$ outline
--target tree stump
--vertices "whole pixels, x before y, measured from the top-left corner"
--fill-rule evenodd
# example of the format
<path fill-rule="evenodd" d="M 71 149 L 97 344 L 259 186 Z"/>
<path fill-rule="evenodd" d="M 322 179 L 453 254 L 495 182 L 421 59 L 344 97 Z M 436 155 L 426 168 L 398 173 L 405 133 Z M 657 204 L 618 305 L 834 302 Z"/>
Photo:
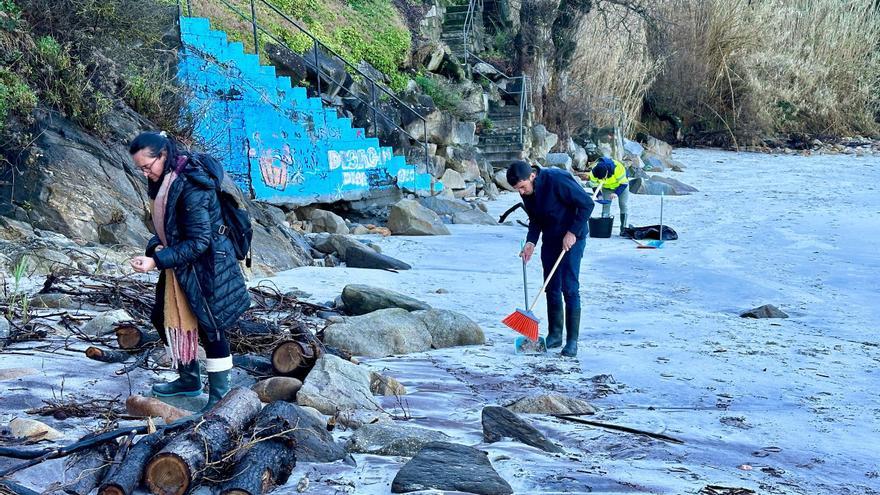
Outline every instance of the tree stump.
<path fill-rule="evenodd" d="M 124 324 L 117 327 L 115 331 L 118 345 L 121 349 L 130 350 L 134 350 L 139 349 L 160 340 L 160 338 L 157 332 L 146 332 L 138 327 L 130 324 Z"/>

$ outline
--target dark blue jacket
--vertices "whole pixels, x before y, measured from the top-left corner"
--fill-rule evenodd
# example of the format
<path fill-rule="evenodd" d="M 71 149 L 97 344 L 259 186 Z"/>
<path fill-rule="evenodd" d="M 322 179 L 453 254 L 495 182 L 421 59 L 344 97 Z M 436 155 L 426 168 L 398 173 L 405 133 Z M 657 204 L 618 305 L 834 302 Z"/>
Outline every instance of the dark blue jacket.
<path fill-rule="evenodd" d="M 230 240 L 219 232 L 222 224 L 220 206 L 214 179 L 199 165 L 190 160 L 181 174 L 173 183 L 169 191 L 164 223 L 168 245 L 158 251 L 154 251 L 161 241 L 154 235 L 146 247 L 146 254 L 154 259 L 159 270 L 173 268 L 194 313 L 198 320 L 199 326 L 211 341 L 217 341 L 220 331 L 233 325 L 250 306 L 250 298 Z M 156 292 L 156 302 L 150 319 L 157 328 L 163 328 L 162 302 L 164 298 L 164 272 L 161 273 Z"/>
<path fill-rule="evenodd" d="M 589 233 L 588 220 L 594 207 L 591 197 L 573 176 L 565 170 L 553 168 L 539 168 L 534 183 L 533 195 L 521 196 L 526 211 L 529 217 L 529 229 L 526 241 L 536 244 L 540 235 L 544 234 L 544 243 L 560 244 L 565 234 L 570 231 L 579 239 L 585 238 Z"/>

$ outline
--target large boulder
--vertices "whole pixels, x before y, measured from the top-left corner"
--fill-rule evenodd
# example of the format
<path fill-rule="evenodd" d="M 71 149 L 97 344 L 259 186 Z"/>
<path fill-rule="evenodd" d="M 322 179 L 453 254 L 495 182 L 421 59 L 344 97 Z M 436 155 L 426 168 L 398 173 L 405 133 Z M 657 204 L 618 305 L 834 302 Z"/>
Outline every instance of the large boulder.
<path fill-rule="evenodd" d="M 389 216 L 387 225 L 394 235 L 449 235 L 450 233 L 437 214 L 421 205 L 417 202 L 413 200 L 402 200 L 392 206 Z"/>
<path fill-rule="evenodd" d="M 560 168 L 570 172 L 573 170 L 573 161 L 570 155 L 566 153 L 547 153 L 545 160 L 546 167 Z"/>
<path fill-rule="evenodd" d="M 472 206 L 466 201 L 458 199 L 453 199 L 437 196 L 431 196 L 418 199 L 419 203 L 434 212 L 446 222 L 451 222 L 453 217 L 456 213 L 465 212 L 471 210 Z"/>
<path fill-rule="evenodd" d="M 485 343 L 485 336 L 479 325 L 465 315 L 448 310 L 433 309 L 429 310 L 414 311 L 412 315 L 422 321 L 430 334 L 433 348 L 440 348 L 467 345 L 481 345 Z"/>
<path fill-rule="evenodd" d="M 466 211 L 456 212 L 452 217 L 452 223 L 457 224 L 470 224 L 493 225 L 497 225 L 496 219 L 487 213 L 479 209 L 475 208 Z"/>
<path fill-rule="evenodd" d="M 402 456 L 411 457 L 416 455 L 424 446 L 433 441 L 447 442 L 453 439 L 449 436 L 435 429 L 424 428 L 401 422 L 392 422 L 384 421 L 362 426 L 349 438 L 345 446 L 346 452 L 359 453 L 387 456 Z"/>
<path fill-rule="evenodd" d="M 631 191 L 636 194 L 663 195 L 671 196 L 682 195 L 687 195 L 698 191 L 697 189 L 681 182 L 675 179 L 667 178 L 658 175 L 654 175 L 649 178 L 638 176 L 630 180 L 629 186 Z"/>
<path fill-rule="evenodd" d="M 346 458 L 347 454 L 342 446 L 334 441 L 331 433 L 327 431 L 326 422 L 319 419 L 308 409 L 292 403 L 278 401 L 264 407 L 263 414 L 270 414 L 268 411 L 279 419 L 277 428 L 293 429 L 292 434 L 295 440 L 296 462 L 331 462 Z"/>
<path fill-rule="evenodd" d="M 465 181 L 473 181 L 481 176 L 480 168 L 475 159 L 464 159 L 462 160 L 450 160 L 448 163 L 448 167 L 460 174 L 461 178 Z"/>
<path fill-rule="evenodd" d="M 447 189 L 448 188 L 454 190 L 464 189 L 466 185 L 465 181 L 461 174 L 457 171 L 452 169 L 447 169 L 441 177 L 441 181 Z"/>
<path fill-rule="evenodd" d="M 544 435 L 506 408 L 498 406 L 486 406 L 482 412 L 482 423 L 485 441 L 489 443 L 497 442 L 507 438 L 538 448 L 547 452 L 559 453 L 564 451 L 548 440 Z"/>
<path fill-rule="evenodd" d="M 432 336 L 423 320 L 406 310 L 398 308 L 392 308 L 372 312 L 365 315 L 345 318 L 344 322 L 330 325 L 324 331 L 324 342 L 328 345 L 346 350 L 355 355 L 373 357 L 384 357 L 392 355 L 428 351 L 432 344 Z"/>
<path fill-rule="evenodd" d="M 323 254 L 336 254 L 350 267 L 356 268 L 389 269 L 403 270 L 412 268 L 409 264 L 377 252 L 358 240 L 348 235 L 337 234 L 315 236 L 314 248 Z"/>
<path fill-rule="evenodd" d="M 512 192 L 516 192 L 512 185 L 507 182 L 506 175 L 506 170 L 499 170 L 493 174 L 493 178 L 496 185 L 502 189 Z"/>
<path fill-rule="evenodd" d="M 494 469 L 485 452 L 467 446 L 444 442 L 430 442 L 421 449 L 416 456 L 404 465 L 394 478 L 391 489 L 392 493 L 404 493 L 421 490 L 455 491 L 485 495 L 507 495 L 513 493 L 512 488 Z"/>
<path fill-rule="evenodd" d="M 353 315 L 362 315 L 383 309 L 399 308 L 409 311 L 424 310 L 431 309 L 428 304 L 408 296 L 387 289 L 359 284 L 349 284 L 344 287 L 341 297 L 347 313 Z"/>
<path fill-rule="evenodd" d="M 309 218 L 313 225 L 313 232 L 325 232 L 337 234 L 345 234 L 349 233 L 349 229 L 346 224 L 344 219 L 332 212 L 315 208 L 311 213 Z"/>
<path fill-rule="evenodd" d="M 531 137 L 532 149 L 532 156 L 539 158 L 545 157 L 558 141 L 558 135 L 548 131 L 544 125 L 539 124 L 532 127 Z"/>
<path fill-rule="evenodd" d="M 668 188 L 665 194 L 670 195 L 687 195 L 698 191 L 699 190 L 678 180 L 657 175 L 651 176 L 651 182 L 665 184 Z"/>
<path fill-rule="evenodd" d="M 515 413 L 526 414 L 595 414 L 595 408 L 588 403 L 582 400 L 556 393 L 548 393 L 546 394 L 535 395 L 520 398 L 505 407 Z"/>
<path fill-rule="evenodd" d="M 116 324 L 134 320 L 125 310 L 120 309 L 118 310 L 113 310 L 100 313 L 86 323 L 81 330 L 85 335 L 94 336 L 103 336 L 114 332 Z"/>
<path fill-rule="evenodd" d="M 307 376 L 303 385 L 297 394 L 297 401 L 299 405 L 312 407 L 324 414 L 333 415 L 339 410 L 363 409 L 372 410 L 379 409 L 372 397 L 370 389 L 370 372 L 365 368 L 330 354 L 325 354 L 316 361 L 314 366 Z"/>

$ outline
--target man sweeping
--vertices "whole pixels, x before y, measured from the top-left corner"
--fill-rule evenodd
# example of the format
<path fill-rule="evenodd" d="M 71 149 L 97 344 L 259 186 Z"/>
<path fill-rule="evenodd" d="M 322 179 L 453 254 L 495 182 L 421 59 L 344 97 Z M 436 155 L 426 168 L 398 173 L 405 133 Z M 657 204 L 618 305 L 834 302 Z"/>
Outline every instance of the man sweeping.
<path fill-rule="evenodd" d="M 547 286 L 546 295 L 549 329 L 546 344 L 547 348 L 561 347 L 563 322 L 566 330 L 566 342 L 560 354 L 569 357 L 576 356 L 580 322 L 581 308 L 579 293 L 579 271 L 588 232 L 588 220 L 594 207 L 591 197 L 571 174 L 561 169 L 533 167 L 523 161 L 514 161 L 508 167 L 506 177 L 509 184 L 520 193 L 525 210 L 529 217 L 529 227 L 525 245 L 520 255 L 526 264 L 531 258 L 540 236 L 544 235 L 541 256 L 545 280 L 562 251 L 567 251 Z"/>
<path fill-rule="evenodd" d="M 607 218 L 610 214 L 611 202 L 617 198 L 620 217 L 620 234 L 622 236 L 627 225 L 628 181 L 625 164 L 607 157 L 602 157 L 591 168 L 589 176 L 589 182 L 594 191 L 593 199 L 599 195 L 606 201 L 602 201 L 602 216 Z"/>

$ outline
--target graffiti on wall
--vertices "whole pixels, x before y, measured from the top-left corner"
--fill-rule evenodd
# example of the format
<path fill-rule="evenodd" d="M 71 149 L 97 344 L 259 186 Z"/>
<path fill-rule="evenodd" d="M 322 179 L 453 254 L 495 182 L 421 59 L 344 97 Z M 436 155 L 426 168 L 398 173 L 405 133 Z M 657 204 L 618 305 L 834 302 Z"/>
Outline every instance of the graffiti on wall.
<path fill-rule="evenodd" d="M 299 88 L 291 88 L 288 83 L 254 72 L 252 58 L 213 35 L 208 26 L 182 19 L 182 34 L 184 45 L 179 61 L 179 77 L 191 89 L 190 108 L 199 110 L 195 133 L 200 140 L 211 140 L 211 146 L 239 186 L 257 199 L 301 203 L 368 196 L 372 192 L 405 184 L 430 183 L 430 177 L 424 177 L 387 147 L 380 146 L 377 139 L 365 137 L 363 129 L 352 128 L 350 119 L 338 117 L 335 111 L 329 111 Z"/>

